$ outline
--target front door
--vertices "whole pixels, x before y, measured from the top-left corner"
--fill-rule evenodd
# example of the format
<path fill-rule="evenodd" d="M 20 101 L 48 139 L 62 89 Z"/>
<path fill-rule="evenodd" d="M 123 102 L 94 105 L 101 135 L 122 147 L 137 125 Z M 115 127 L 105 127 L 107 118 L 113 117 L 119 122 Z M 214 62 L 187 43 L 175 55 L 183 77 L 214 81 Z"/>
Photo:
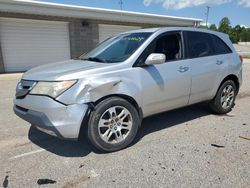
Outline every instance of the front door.
<path fill-rule="evenodd" d="M 154 41 L 149 46 L 145 51 L 147 57 L 150 53 L 162 53 L 166 55 L 166 62 L 162 64 L 156 65 L 152 65 L 142 68 L 141 73 L 141 83 L 143 92 L 142 96 L 144 116 L 147 116 L 153 114 L 158 113 L 176 108 L 187 105 L 189 100 L 191 81 L 191 77 L 189 64 L 189 60 L 184 60 L 183 58 L 182 37 L 180 33 L 173 33 L 169 34 L 165 34 L 160 36 Z"/>

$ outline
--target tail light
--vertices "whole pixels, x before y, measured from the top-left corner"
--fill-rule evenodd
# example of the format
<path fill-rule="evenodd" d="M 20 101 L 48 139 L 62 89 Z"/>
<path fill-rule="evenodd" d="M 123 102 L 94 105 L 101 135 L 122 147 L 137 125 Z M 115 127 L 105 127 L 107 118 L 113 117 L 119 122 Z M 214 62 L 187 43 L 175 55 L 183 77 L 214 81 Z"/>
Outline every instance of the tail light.
<path fill-rule="evenodd" d="M 239 55 L 241 63 L 243 62 L 243 56 L 240 55 L 240 57 Z"/>

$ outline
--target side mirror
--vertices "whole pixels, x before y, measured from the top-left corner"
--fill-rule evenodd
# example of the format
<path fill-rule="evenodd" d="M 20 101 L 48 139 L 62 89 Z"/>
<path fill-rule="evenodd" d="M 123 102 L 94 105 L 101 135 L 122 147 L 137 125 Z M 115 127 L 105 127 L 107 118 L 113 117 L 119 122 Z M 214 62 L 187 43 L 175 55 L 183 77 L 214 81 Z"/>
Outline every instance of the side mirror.
<path fill-rule="evenodd" d="M 145 62 L 146 65 L 161 64 L 165 63 L 166 59 L 166 58 L 165 54 L 157 53 L 153 53 L 149 55 Z"/>

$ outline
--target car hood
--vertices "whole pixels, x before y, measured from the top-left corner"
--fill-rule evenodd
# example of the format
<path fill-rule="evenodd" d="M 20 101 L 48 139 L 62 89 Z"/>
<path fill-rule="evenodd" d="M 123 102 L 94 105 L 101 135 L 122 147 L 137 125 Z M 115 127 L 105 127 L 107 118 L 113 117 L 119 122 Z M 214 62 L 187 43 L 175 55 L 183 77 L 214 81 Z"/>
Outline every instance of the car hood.
<path fill-rule="evenodd" d="M 115 66 L 114 64 L 104 63 L 80 60 L 70 60 L 66 61 L 48 64 L 39 66 L 31 69 L 25 73 L 24 74 L 22 78 L 23 79 L 28 80 L 49 81 L 55 81 L 64 80 L 77 79 L 85 77 L 90 74 L 95 74 L 105 72 L 110 70 L 110 68 Z"/>

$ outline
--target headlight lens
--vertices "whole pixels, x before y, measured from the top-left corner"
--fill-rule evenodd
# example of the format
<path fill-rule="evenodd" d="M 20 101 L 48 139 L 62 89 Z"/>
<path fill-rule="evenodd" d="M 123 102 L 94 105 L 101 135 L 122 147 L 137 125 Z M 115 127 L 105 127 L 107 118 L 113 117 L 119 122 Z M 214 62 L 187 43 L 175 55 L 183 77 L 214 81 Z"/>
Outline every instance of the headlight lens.
<path fill-rule="evenodd" d="M 35 86 L 31 91 L 30 94 L 45 95 L 52 96 L 50 97 L 55 98 L 61 94 L 76 83 L 78 81 L 76 80 L 72 80 L 68 81 L 52 82 L 38 82 Z"/>

